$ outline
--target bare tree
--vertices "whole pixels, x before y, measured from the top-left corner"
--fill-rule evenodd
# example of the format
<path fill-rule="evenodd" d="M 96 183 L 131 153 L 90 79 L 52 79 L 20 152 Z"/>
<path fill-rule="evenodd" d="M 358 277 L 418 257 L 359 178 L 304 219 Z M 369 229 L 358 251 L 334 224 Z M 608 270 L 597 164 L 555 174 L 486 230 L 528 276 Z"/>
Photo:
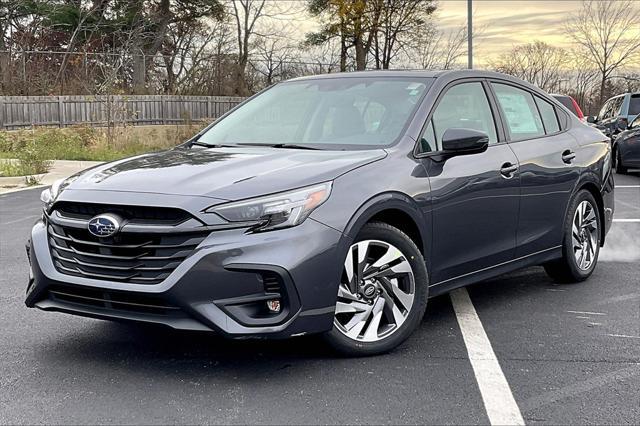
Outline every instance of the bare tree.
<path fill-rule="evenodd" d="M 614 1 L 603 1 L 583 0 L 582 6 L 578 12 L 570 16 L 566 24 L 566 31 L 569 37 L 586 52 L 598 68 L 600 75 L 600 102 L 604 101 L 607 81 L 612 74 L 638 57 L 640 53 L 640 7 L 636 2 L 628 0 Z"/>
<path fill-rule="evenodd" d="M 375 61 L 376 69 L 389 69 L 391 62 L 395 59 L 420 37 L 432 27 L 430 20 L 431 16 L 436 10 L 436 5 L 434 1 L 420 0 L 387 0 L 377 5 L 380 9 L 378 21 L 378 28 L 372 28 L 374 38 L 374 42 L 371 48 Z"/>
<path fill-rule="evenodd" d="M 467 31 L 466 26 L 447 32 L 438 29 L 431 25 L 418 35 L 414 41 L 413 51 L 415 52 L 415 57 L 419 65 L 423 69 L 450 69 L 455 68 L 458 64 L 460 59 L 466 56 L 467 52 Z"/>
<path fill-rule="evenodd" d="M 238 53 L 236 77 L 237 83 L 236 94 L 243 96 L 248 94 L 247 83 L 245 73 L 249 58 L 251 37 L 254 33 L 257 21 L 263 16 L 265 7 L 266 0 L 231 0 L 232 6 L 232 15 L 235 20 L 236 25 Z"/>
<path fill-rule="evenodd" d="M 597 82 L 599 72 L 590 59 L 581 53 L 570 55 L 572 68 L 569 74 L 567 89 L 567 93 L 572 95 L 579 105 L 589 111 L 593 109 L 591 105 L 593 102 L 593 89 Z"/>
<path fill-rule="evenodd" d="M 287 64 L 293 63 L 300 54 L 290 42 L 292 38 L 286 31 L 277 36 L 261 36 L 257 38 L 254 50 L 253 58 L 250 62 L 252 66 L 264 79 L 264 86 L 268 87 L 276 82 L 286 78 L 287 70 Z"/>
<path fill-rule="evenodd" d="M 547 91 L 553 91 L 557 90 L 563 77 L 564 68 L 568 63 L 568 56 L 565 50 L 540 41 L 514 47 L 512 50 L 500 56 L 496 61 L 491 64 L 493 68 L 497 71 L 512 75 L 527 81 Z"/>
<path fill-rule="evenodd" d="M 336 40 L 334 39 L 320 45 L 310 46 L 305 44 L 302 46 L 309 61 L 307 73 L 310 74 L 319 74 L 336 72 L 341 70 L 340 65 L 341 54 L 336 47 Z"/>

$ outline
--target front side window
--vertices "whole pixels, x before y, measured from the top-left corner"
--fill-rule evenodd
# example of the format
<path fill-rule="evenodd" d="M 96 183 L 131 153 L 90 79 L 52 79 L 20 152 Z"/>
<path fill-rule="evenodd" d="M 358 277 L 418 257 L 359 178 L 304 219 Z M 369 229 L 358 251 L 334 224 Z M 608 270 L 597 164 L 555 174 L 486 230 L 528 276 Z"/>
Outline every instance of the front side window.
<path fill-rule="evenodd" d="M 277 85 L 254 98 L 218 122 L 199 137 L 198 142 L 211 145 L 236 144 L 307 144 L 319 149 L 357 149 L 390 146 L 398 137 L 434 79 L 428 78 L 380 77 L 345 77 L 285 82 Z"/>
<path fill-rule="evenodd" d="M 473 82 L 471 83 L 463 83 L 450 88 L 440 100 L 422 136 L 420 145 L 422 152 L 438 151 L 442 149 L 442 137 L 447 129 L 454 128 L 463 128 L 477 130 L 486 133 L 489 137 L 490 144 L 497 143 L 495 121 L 486 95 L 481 82 Z"/>
<path fill-rule="evenodd" d="M 599 112 L 597 117 L 599 121 L 604 119 L 608 117 L 608 113 L 610 112 L 610 108 L 612 104 L 613 100 L 608 100 L 603 106 Z"/>
<path fill-rule="evenodd" d="M 631 129 L 640 129 L 640 116 L 639 114 L 631 124 L 629 127 Z"/>
<path fill-rule="evenodd" d="M 556 114 L 555 109 L 553 105 L 539 97 L 535 95 L 535 101 L 541 116 L 546 133 L 547 134 L 552 134 L 558 132 L 560 128 Z"/>
<path fill-rule="evenodd" d="M 533 97 L 529 92 L 506 84 L 492 83 L 498 101 L 505 117 L 511 138 L 511 140 L 519 140 L 539 137 L 545 135 L 543 124 Z"/>
<path fill-rule="evenodd" d="M 616 117 L 621 114 L 624 101 L 624 97 L 621 97 L 617 99 L 615 105 L 614 103 L 614 108 L 611 116 L 614 117 Z"/>

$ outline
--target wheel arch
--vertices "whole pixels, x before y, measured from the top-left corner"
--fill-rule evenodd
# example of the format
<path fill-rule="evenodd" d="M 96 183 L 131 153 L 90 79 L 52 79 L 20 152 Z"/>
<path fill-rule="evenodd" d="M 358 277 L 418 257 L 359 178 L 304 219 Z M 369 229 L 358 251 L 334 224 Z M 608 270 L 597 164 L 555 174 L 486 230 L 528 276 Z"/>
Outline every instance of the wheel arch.
<path fill-rule="evenodd" d="M 430 240 L 423 214 L 419 206 L 412 198 L 405 194 L 398 192 L 388 192 L 371 198 L 358 208 L 347 224 L 344 233 L 352 239 L 356 237 L 358 233 L 366 223 L 377 221 L 386 223 L 399 229 L 409 236 L 416 245 L 427 262 L 430 245 Z"/>

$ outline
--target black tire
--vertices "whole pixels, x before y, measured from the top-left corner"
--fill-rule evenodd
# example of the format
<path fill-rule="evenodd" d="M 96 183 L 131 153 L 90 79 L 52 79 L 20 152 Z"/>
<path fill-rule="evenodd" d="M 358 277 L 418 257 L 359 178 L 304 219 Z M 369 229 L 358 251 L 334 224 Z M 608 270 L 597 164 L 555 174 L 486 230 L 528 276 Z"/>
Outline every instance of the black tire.
<path fill-rule="evenodd" d="M 625 175 L 628 174 L 628 168 L 627 168 L 623 165 L 621 155 L 619 149 L 616 149 L 615 158 L 616 158 L 615 165 L 615 169 L 617 174 Z"/>
<path fill-rule="evenodd" d="M 403 323 L 398 327 L 396 331 L 376 342 L 363 342 L 348 337 L 334 325 L 332 330 L 324 334 L 325 340 L 336 350 L 343 355 L 352 356 L 368 356 L 380 354 L 391 351 L 407 339 L 420 323 L 426 310 L 428 295 L 428 274 L 424 259 L 420 251 L 413 241 L 404 233 L 398 229 L 385 223 L 373 222 L 365 225 L 354 240 L 354 244 L 366 240 L 378 240 L 395 246 L 409 263 L 413 273 L 415 285 L 415 292 L 413 302 Z"/>
<path fill-rule="evenodd" d="M 564 231 L 562 251 L 563 256 L 559 259 L 548 263 L 544 265 L 546 273 L 556 282 L 565 283 L 574 283 L 581 282 L 589 278 L 595 269 L 597 262 L 600 247 L 602 223 L 598 204 L 592 194 L 586 190 L 579 190 L 571 200 L 564 223 Z M 578 262 L 574 253 L 574 249 L 572 233 L 573 223 L 577 208 L 584 201 L 588 201 L 594 210 L 597 227 L 594 259 L 588 268 L 583 269 L 578 266 Z"/>

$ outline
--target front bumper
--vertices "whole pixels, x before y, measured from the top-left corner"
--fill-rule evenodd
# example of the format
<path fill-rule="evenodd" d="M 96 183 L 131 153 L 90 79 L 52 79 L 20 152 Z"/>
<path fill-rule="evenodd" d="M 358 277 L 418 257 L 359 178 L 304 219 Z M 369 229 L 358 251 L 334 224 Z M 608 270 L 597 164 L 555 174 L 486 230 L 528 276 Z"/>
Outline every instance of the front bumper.
<path fill-rule="evenodd" d="M 258 337 L 282 337 L 327 331 L 332 327 L 341 264 L 337 248 L 345 237 L 339 232 L 309 218 L 298 227 L 263 233 L 247 234 L 241 229 L 214 231 L 164 280 L 157 284 L 138 284 L 100 280 L 63 274 L 54 265 L 49 246 L 47 227 L 41 220 L 33 227 L 28 252 L 31 264 L 31 271 L 25 303 L 30 307 L 103 319 L 139 321 L 162 324 L 178 329 L 212 331 L 231 337 L 253 336 Z M 283 309 L 277 314 L 265 312 L 266 301 L 274 296 L 266 288 L 265 279 L 279 282 Z"/>

